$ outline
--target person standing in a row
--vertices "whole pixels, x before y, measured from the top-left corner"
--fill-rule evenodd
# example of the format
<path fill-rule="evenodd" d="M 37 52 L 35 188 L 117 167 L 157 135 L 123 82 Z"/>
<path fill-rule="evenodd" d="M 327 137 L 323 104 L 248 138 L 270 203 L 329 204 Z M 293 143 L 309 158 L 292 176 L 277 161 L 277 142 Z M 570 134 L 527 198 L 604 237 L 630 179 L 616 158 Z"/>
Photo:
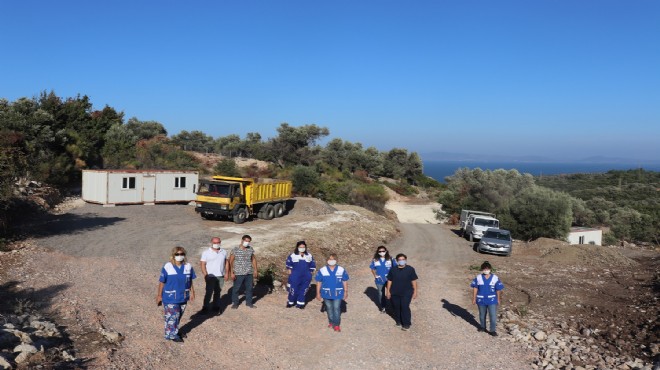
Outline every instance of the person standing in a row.
<path fill-rule="evenodd" d="M 317 300 L 322 300 L 326 308 L 329 323 L 327 327 L 332 328 L 337 332 L 341 332 L 341 304 L 342 300 L 346 300 L 348 295 L 347 288 L 347 283 L 349 276 L 343 267 L 337 265 L 337 255 L 333 253 L 329 255 L 326 266 L 322 267 L 317 273 L 315 278 L 317 283 L 316 286 L 317 290 L 316 295 Z"/>
<path fill-rule="evenodd" d="M 497 275 L 491 274 L 492 265 L 486 261 L 480 266 L 481 274 L 477 275 L 470 285 L 473 289 L 473 304 L 478 305 L 480 323 L 481 327 L 478 331 L 486 331 L 486 315 L 490 316 L 490 321 L 489 334 L 493 336 L 498 336 L 496 329 L 497 309 L 501 296 L 501 291 L 505 288 Z"/>
<path fill-rule="evenodd" d="M 288 301 L 286 307 L 289 308 L 295 306 L 300 309 L 304 309 L 306 302 L 305 297 L 312 279 L 312 274 L 316 269 L 316 263 L 313 257 L 309 252 L 304 241 L 300 241 L 296 243 L 296 248 L 292 254 L 287 257 L 286 264 L 286 268 L 288 275 L 288 282 L 289 290 Z"/>
<path fill-rule="evenodd" d="M 407 256 L 401 253 L 396 256 L 397 268 L 393 268 L 388 272 L 386 290 L 387 298 L 391 299 L 392 305 L 394 309 L 394 316 L 397 327 L 401 326 L 402 330 L 409 330 L 411 325 L 411 313 L 410 306 L 412 299 L 417 299 L 417 276 L 415 270 L 412 266 L 407 265 Z"/>
<path fill-rule="evenodd" d="M 231 276 L 234 282 L 232 289 L 232 309 L 237 309 L 239 305 L 239 301 L 238 294 L 241 287 L 245 286 L 246 306 L 250 308 L 257 308 L 253 303 L 253 286 L 254 282 L 258 277 L 257 263 L 251 243 L 252 238 L 248 235 L 243 235 L 240 246 L 234 248 L 231 252 L 229 263 L 231 272 Z"/>
<path fill-rule="evenodd" d="M 385 288 L 387 284 L 387 276 L 391 268 L 396 265 L 396 261 L 390 256 L 389 252 L 385 246 L 379 246 L 371 262 L 370 267 L 372 273 L 375 279 L 375 283 L 378 291 L 378 302 L 380 310 L 383 314 L 386 310 L 388 300 L 385 293 Z"/>
<path fill-rule="evenodd" d="M 196 276 L 191 264 L 186 261 L 186 251 L 182 246 L 177 246 L 172 249 L 169 262 L 165 263 L 161 270 L 156 300 L 159 306 L 162 303 L 164 309 L 165 329 L 165 339 L 177 342 L 183 342 L 182 338 L 179 336 L 178 331 L 180 320 L 184 313 L 189 300 L 194 302 L 195 294 L 194 288 L 192 283 Z"/>
<path fill-rule="evenodd" d="M 206 285 L 205 293 L 203 302 L 202 313 L 208 313 L 212 310 L 216 312 L 220 310 L 220 294 L 225 282 L 229 280 L 229 262 L 227 258 L 227 252 L 221 248 L 221 240 L 218 236 L 211 239 L 211 247 L 204 251 L 201 256 L 200 263 L 201 270 L 203 274 Z M 210 300 L 213 299 L 212 306 Z"/>

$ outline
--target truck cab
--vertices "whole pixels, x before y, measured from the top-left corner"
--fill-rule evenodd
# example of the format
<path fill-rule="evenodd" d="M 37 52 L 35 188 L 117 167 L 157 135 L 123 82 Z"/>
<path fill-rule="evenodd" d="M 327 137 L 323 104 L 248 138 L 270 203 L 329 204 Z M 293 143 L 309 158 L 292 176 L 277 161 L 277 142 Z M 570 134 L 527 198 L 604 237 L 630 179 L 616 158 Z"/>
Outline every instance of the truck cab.
<path fill-rule="evenodd" d="M 215 218 L 228 217 L 233 215 L 233 210 L 240 204 L 245 203 L 242 183 L 230 181 L 208 180 L 200 180 L 198 188 L 196 204 L 196 211 L 200 213 L 202 217 L 210 219 Z"/>
<path fill-rule="evenodd" d="M 491 216 L 479 215 L 474 214 L 469 217 L 465 227 L 464 233 L 468 237 L 469 241 L 473 242 L 476 240 L 480 240 L 485 232 L 490 228 L 499 228 L 499 220 Z"/>

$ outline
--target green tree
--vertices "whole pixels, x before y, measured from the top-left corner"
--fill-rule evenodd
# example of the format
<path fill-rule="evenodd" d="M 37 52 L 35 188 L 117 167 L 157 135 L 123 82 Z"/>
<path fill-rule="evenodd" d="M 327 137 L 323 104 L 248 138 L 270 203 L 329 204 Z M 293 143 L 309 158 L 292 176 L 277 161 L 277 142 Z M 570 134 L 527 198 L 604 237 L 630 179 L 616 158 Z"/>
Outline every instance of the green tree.
<path fill-rule="evenodd" d="M 239 156 L 240 154 L 241 141 L 240 136 L 233 134 L 223 137 L 219 137 L 215 142 L 215 152 L 231 158 Z"/>
<path fill-rule="evenodd" d="M 213 152 L 215 147 L 214 138 L 200 131 L 194 130 L 190 132 L 183 130 L 178 134 L 171 137 L 172 143 L 180 146 L 183 150 L 192 151 L 203 153 Z"/>
<path fill-rule="evenodd" d="M 313 163 L 316 155 L 320 154 L 321 148 L 315 145 L 318 140 L 330 134 L 327 128 L 318 126 L 313 124 L 296 127 L 291 126 L 287 123 L 283 123 L 277 128 L 278 136 L 270 140 L 268 147 L 270 151 L 270 157 L 281 166 L 302 164 L 309 165 Z"/>
<path fill-rule="evenodd" d="M 215 175 L 227 176 L 236 177 L 241 177 L 241 174 L 234 160 L 230 158 L 224 158 L 218 162 L 215 166 L 213 171 Z"/>
<path fill-rule="evenodd" d="M 314 195 L 319 191 L 320 178 L 317 172 L 313 168 L 306 166 L 297 166 L 293 168 L 292 176 L 293 188 L 296 193 L 302 195 Z"/>
<path fill-rule="evenodd" d="M 567 194 L 554 191 L 546 188 L 534 186 L 520 193 L 511 203 L 509 212 L 512 222 L 510 229 L 515 237 L 528 240 L 544 237 L 562 239 L 566 238 L 570 229 L 573 216 L 571 206 L 571 199 Z"/>

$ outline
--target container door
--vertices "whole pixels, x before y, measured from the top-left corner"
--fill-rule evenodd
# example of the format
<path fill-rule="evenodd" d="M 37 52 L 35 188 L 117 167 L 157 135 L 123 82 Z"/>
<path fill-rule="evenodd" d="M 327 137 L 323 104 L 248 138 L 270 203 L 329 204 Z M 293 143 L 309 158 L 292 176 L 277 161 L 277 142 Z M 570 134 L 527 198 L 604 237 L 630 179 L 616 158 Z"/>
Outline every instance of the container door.
<path fill-rule="evenodd" d="M 143 203 L 154 203 L 155 199 L 156 177 L 153 175 L 145 175 L 143 178 Z"/>

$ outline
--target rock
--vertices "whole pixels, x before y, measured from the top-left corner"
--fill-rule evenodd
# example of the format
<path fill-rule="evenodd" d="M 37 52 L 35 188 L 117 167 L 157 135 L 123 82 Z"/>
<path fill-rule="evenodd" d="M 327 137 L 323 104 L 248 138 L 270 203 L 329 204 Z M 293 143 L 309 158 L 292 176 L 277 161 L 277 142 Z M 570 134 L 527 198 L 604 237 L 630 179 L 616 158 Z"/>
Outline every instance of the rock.
<path fill-rule="evenodd" d="M 591 336 L 592 332 L 591 330 L 587 328 L 583 328 L 581 331 L 581 334 L 584 336 Z"/>
<path fill-rule="evenodd" d="M 542 341 L 546 339 L 547 337 L 546 333 L 542 331 L 538 331 L 532 336 L 538 341 Z"/>
<path fill-rule="evenodd" d="M 275 280 L 273 281 L 273 285 L 276 289 L 277 288 L 282 286 L 282 282 L 278 281 L 279 280 Z"/>
<path fill-rule="evenodd" d="M 115 344 L 119 344 L 124 339 L 121 333 L 101 328 L 99 331 L 105 338 L 109 343 Z"/>
<path fill-rule="evenodd" d="M 70 354 L 65 350 L 63 351 L 62 351 L 61 355 L 64 360 L 69 362 L 77 360 L 76 359 L 76 358 Z"/>
<path fill-rule="evenodd" d="M 11 369 L 12 366 L 2 354 L 0 354 L 0 369 L 4 369 L 3 370 L 7 369 Z"/>
<path fill-rule="evenodd" d="M 24 353 L 26 352 L 31 354 L 32 353 L 37 353 L 38 351 L 36 347 L 30 344 L 22 344 L 17 346 L 16 346 L 13 351 L 14 352 L 19 352 Z"/>

